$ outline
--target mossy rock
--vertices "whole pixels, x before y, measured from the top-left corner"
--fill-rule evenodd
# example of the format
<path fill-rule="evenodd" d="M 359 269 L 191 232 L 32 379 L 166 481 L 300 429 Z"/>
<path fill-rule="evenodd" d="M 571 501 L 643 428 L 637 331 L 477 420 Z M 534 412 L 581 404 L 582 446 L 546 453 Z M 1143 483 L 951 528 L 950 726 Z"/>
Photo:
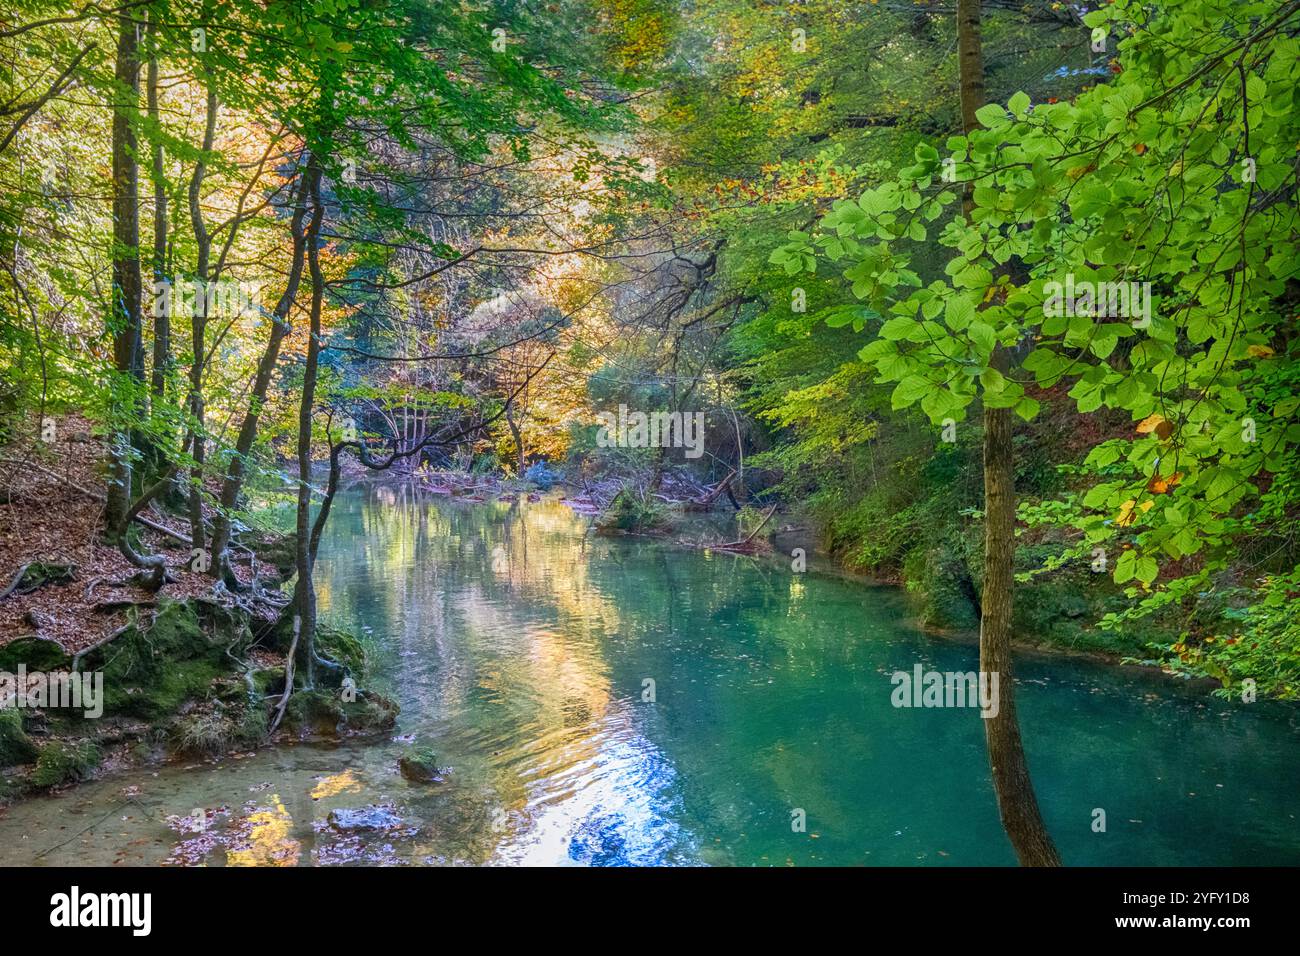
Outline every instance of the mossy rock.
<path fill-rule="evenodd" d="M 236 656 L 252 641 L 245 617 L 211 601 L 176 601 L 163 598 L 151 624 L 145 629 L 134 623 L 127 632 L 86 659 L 83 669 L 104 671 L 105 713 L 129 715 L 154 720 L 177 713 L 186 700 L 207 697 L 213 680 L 233 671 Z"/>
<path fill-rule="evenodd" d="M 1095 624 L 1109 612 L 1126 610 L 1131 604 L 1119 587 L 1115 586 L 1106 573 L 1095 573 L 1075 562 L 1016 587 L 1013 627 L 1016 638 L 1034 643 L 1115 656 L 1143 656 L 1151 636 L 1152 622 L 1145 622 L 1141 633 L 1124 630 L 1102 630 Z M 1016 569 L 1022 572 L 1039 566 L 1059 555 L 1063 547 L 1060 543 L 1045 542 L 1016 549 Z"/>
<path fill-rule="evenodd" d="M 908 590 L 917 601 L 922 622 L 929 626 L 958 630 L 978 627 L 979 613 L 974 583 L 967 570 L 964 556 L 949 542 L 933 548 L 917 548 L 908 553 L 904 563 L 904 579 Z"/>
<path fill-rule="evenodd" d="M 15 672 L 21 663 L 29 671 L 52 671 L 69 669 L 71 662 L 71 658 L 59 643 L 49 639 L 33 636 L 24 636 L 16 639 L 0 648 L 0 671 Z"/>
<path fill-rule="evenodd" d="M 287 580 L 296 570 L 296 534 L 289 533 L 284 535 L 264 538 L 254 543 L 252 548 L 259 561 L 269 564 L 274 568 L 282 580 Z"/>
<path fill-rule="evenodd" d="M 41 748 L 31 780 L 32 785 L 46 788 L 55 787 L 89 778 L 102 759 L 99 748 L 89 741 L 73 744 L 60 741 L 52 741 Z"/>
<path fill-rule="evenodd" d="M 366 643 L 354 634 L 326 623 L 317 622 L 315 644 L 317 655 L 342 665 L 355 682 L 367 673 L 369 654 Z M 295 611 L 291 604 L 275 623 L 270 632 L 262 641 L 263 645 L 278 652 L 287 653 L 292 645 Z M 318 680 L 333 687 L 340 686 L 345 676 L 344 672 L 322 666 L 318 668 Z"/>
<path fill-rule="evenodd" d="M 394 728 L 399 710 L 395 702 L 377 693 L 366 691 L 356 692 L 354 700 L 349 700 L 337 689 L 318 688 L 311 690 L 296 690 L 290 698 L 285 715 L 285 724 L 291 731 L 308 736 L 350 736 L 383 732 Z"/>
<path fill-rule="evenodd" d="M 24 730 L 21 713 L 15 708 L 0 709 L 0 768 L 30 763 L 37 759 L 39 750 Z"/>
<path fill-rule="evenodd" d="M 414 747 L 399 758 L 399 769 L 402 776 L 408 780 L 419 783 L 437 783 L 442 782 L 445 773 L 436 763 L 436 754 L 430 747 Z"/>
<path fill-rule="evenodd" d="M 666 511 L 651 502 L 641 500 L 629 492 L 624 490 L 619 492 L 603 513 L 597 519 L 596 530 L 603 533 L 618 532 L 642 532 L 664 527 L 667 523 Z"/>
<path fill-rule="evenodd" d="M 250 673 L 255 692 L 262 698 L 275 694 L 282 694 L 284 686 L 284 670 L 280 667 L 271 667 L 267 668 L 256 668 Z"/>
<path fill-rule="evenodd" d="M 68 583 L 74 579 L 76 569 L 76 565 L 51 562 L 32 562 L 24 570 L 14 589 L 15 594 L 27 594 L 47 585 Z"/>
<path fill-rule="evenodd" d="M 344 666 L 354 679 L 367 674 L 368 654 L 366 646 L 361 639 L 349 632 L 327 625 L 318 625 L 316 635 L 316 644 L 318 653 Z M 336 678 L 341 682 L 343 675 L 339 674 Z"/>

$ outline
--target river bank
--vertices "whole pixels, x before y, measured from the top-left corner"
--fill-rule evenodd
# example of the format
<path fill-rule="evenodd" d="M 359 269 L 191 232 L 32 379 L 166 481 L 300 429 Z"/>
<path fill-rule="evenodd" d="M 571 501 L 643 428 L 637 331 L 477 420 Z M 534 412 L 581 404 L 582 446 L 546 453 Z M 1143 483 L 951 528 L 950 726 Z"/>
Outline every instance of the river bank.
<path fill-rule="evenodd" d="M 367 667 L 364 644 L 342 630 L 321 628 L 320 653 L 343 667 L 316 688 L 291 693 L 280 726 L 271 733 L 285 688 L 286 653 L 291 643 L 292 621 L 285 586 L 292 574 L 292 541 L 278 534 L 245 534 L 234 570 L 241 586 L 233 591 L 204 572 L 188 547 L 184 522 L 163 508 L 150 508 L 138 530 L 138 546 L 166 557 L 169 581 L 157 590 L 147 588 L 118 549 L 102 543 L 102 450 L 85 420 L 69 416 L 58 421 L 57 438 L 21 449 L 4 448 L 7 498 L 0 506 L 0 580 L 7 582 L 0 606 L 0 803 L 88 781 L 98 776 L 179 759 L 214 759 L 289 740 L 326 740 L 385 733 L 394 725 L 396 709 L 392 702 L 364 688 Z"/>

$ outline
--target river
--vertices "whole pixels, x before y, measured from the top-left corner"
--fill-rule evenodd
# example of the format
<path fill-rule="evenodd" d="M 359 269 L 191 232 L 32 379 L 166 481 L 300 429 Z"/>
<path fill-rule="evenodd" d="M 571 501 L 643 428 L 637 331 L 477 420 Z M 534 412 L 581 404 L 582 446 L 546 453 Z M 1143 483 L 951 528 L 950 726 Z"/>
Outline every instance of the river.
<path fill-rule="evenodd" d="M 679 548 L 650 538 L 605 538 L 588 532 L 589 521 L 553 499 L 460 503 L 391 485 L 362 484 L 340 494 L 322 548 L 317 580 L 323 617 L 366 635 L 375 656 L 379 686 L 402 705 L 398 729 L 380 742 L 282 746 L 250 754 L 124 772 L 51 797 L 21 802 L 0 815 L 0 864 L 347 864 L 1011 865 L 1015 862 L 995 809 L 978 710 L 966 708 L 895 708 L 893 672 L 976 670 L 974 641 L 926 635 L 911 623 L 904 594 L 817 569 L 795 574 L 789 561 Z M 1024 654 L 1018 665 L 1018 709 L 1043 816 L 1068 865 L 1300 865 L 1300 712 L 1290 705 L 1229 703 L 1145 672 L 1061 656 Z M 414 784 L 399 776 L 396 760 L 409 746 L 428 743 L 446 770 L 443 783 Z M 330 822 L 331 810 L 375 807 L 370 831 Z"/>

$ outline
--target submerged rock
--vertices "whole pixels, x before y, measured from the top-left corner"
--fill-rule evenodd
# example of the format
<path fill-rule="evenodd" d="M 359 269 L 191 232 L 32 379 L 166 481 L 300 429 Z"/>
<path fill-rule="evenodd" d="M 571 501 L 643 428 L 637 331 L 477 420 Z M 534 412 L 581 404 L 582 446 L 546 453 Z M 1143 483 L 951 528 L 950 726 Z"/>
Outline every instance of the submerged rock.
<path fill-rule="evenodd" d="M 328 816 L 328 823 L 333 829 L 344 832 L 388 830 L 400 827 L 404 821 L 386 806 L 372 805 L 360 808 L 338 808 L 331 811 Z"/>

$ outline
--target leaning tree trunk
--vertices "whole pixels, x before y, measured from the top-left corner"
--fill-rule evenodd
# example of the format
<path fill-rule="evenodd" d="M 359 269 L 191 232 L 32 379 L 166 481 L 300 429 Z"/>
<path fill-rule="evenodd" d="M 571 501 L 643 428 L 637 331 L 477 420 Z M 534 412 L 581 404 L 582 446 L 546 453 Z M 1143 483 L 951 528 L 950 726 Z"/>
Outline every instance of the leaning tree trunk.
<path fill-rule="evenodd" d="M 1013 600 L 1016 503 L 1011 409 L 985 407 L 983 413 L 983 455 L 985 503 L 984 583 L 981 597 L 980 672 L 998 675 L 998 710 L 984 721 L 992 778 L 1002 823 L 1022 866 L 1059 866 L 1061 861 L 1041 816 L 1028 769 L 1016 713 L 1011 640 Z M 985 101 L 980 28 L 980 0 L 957 0 L 961 109 L 964 128 L 968 134 L 979 125 L 975 112 Z M 999 347 L 990 360 L 993 367 L 1005 373 L 1009 365 L 1007 353 Z M 963 206 L 969 216 L 971 199 L 969 189 Z"/>
<path fill-rule="evenodd" d="M 113 538 L 124 528 L 132 491 L 132 428 L 128 421 L 139 414 L 138 386 L 143 380 L 143 360 L 141 330 L 142 297 L 139 240 L 138 175 L 134 121 L 138 106 L 140 70 L 137 23 L 125 14 L 118 17 L 113 114 L 111 132 L 113 205 L 113 231 L 111 304 L 114 362 L 118 374 L 115 388 L 116 415 L 123 419 L 115 423 L 110 449 L 110 478 L 107 489 L 105 524 Z"/>

